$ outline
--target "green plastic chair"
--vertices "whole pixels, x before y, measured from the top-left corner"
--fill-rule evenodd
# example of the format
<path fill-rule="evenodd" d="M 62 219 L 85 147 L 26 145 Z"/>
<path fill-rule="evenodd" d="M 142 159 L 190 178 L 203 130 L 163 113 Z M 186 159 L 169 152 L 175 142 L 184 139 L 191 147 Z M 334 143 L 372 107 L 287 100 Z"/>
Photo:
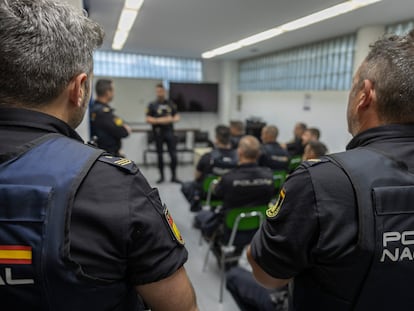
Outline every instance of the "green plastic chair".
<path fill-rule="evenodd" d="M 293 156 L 289 161 L 288 171 L 291 172 L 292 172 L 299 166 L 302 161 L 302 157 L 300 156 Z"/>
<path fill-rule="evenodd" d="M 241 255 L 237 255 L 233 254 L 236 248 L 234 244 L 238 232 L 259 229 L 265 218 L 265 214 L 268 207 L 267 205 L 260 205 L 262 206 L 234 208 L 228 211 L 225 216 L 224 222 L 224 226 L 231 230 L 230 238 L 227 243 L 221 246 L 220 269 L 220 283 L 219 302 L 222 303 L 225 283 L 225 263 L 238 261 Z M 210 251 L 211 253 L 214 245 L 214 237 L 210 242 L 204 261 L 203 267 L 203 271 L 205 271 L 208 262 Z"/>
<path fill-rule="evenodd" d="M 203 202 L 202 203 L 203 209 L 214 209 L 217 207 L 222 205 L 222 200 L 212 200 L 212 194 L 214 185 L 218 182 L 219 176 L 213 175 L 208 175 L 204 178 L 203 183 L 203 190 L 206 195 L 206 199 L 201 201 Z"/>
<path fill-rule="evenodd" d="M 277 170 L 273 172 L 273 177 L 275 192 L 278 193 L 282 186 L 287 176 L 287 171 L 283 170 Z"/>

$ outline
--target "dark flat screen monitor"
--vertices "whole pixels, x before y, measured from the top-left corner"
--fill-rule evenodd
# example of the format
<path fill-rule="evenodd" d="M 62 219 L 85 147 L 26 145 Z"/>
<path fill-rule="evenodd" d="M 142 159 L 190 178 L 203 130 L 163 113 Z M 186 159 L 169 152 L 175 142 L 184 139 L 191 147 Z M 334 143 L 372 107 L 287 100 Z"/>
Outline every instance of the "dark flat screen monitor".
<path fill-rule="evenodd" d="M 169 97 L 177 106 L 178 112 L 218 112 L 218 100 L 219 92 L 217 83 L 183 83 L 171 82 L 169 85 Z"/>

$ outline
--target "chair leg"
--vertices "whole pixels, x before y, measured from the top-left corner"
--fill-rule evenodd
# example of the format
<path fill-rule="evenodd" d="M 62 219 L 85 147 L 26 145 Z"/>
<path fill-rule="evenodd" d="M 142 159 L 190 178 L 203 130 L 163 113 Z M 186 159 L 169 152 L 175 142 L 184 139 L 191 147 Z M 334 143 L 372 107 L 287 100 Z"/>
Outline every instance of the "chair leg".
<path fill-rule="evenodd" d="M 226 256 L 224 251 L 222 250 L 220 258 L 220 280 L 220 288 L 219 299 L 219 303 L 222 303 L 223 301 L 224 290 L 225 282 L 225 271 Z"/>
<path fill-rule="evenodd" d="M 214 241 L 213 239 L 212 239 L 209 244 L 208 246 L 207 253 L 206 253 L 203 265 L 202 271 L 205 272 L 206 270 L 207 265 L 209 257 L 209 255 L 212 250 L 213 245 Z"/>

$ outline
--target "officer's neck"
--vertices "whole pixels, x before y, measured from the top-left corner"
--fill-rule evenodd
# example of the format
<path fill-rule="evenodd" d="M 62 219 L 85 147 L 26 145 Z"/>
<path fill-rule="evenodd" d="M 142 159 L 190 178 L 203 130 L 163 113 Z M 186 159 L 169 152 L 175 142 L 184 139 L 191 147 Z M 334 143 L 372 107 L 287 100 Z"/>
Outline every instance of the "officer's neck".
<path fill-rule="evenodd" d="M 109 105 L 110 101 L 108 98 L 104 97 L 100 96 L 102 97 L 97 97 L 96 100 L 97 101 L 103 104 L 108 105 Z"/>

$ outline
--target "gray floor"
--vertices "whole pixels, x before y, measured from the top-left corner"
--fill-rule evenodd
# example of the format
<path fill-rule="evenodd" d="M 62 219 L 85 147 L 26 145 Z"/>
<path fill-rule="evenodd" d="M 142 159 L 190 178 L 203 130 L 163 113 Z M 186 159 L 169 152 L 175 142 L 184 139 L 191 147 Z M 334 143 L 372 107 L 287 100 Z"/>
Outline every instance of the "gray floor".
<path fill-rule="evenodd" d="M 200 232 L 192 227 L 192 223 L 194 214 L 189 211 L 189 206 L 182 194 L 180 190 L 180 186 L 169 182 L 170 178 L 168 167 L 166 169 L 167 182 L 156 186 L 155 182 L 158 178 L 158 171 L 155 166 L 145 167 L 140 165 L 141 170 L 151 184 L 159 189 L 160 195 L 162 200 L 168 207 L 185 241 L 189 254 L 189 259 L 185 266 L 196 292 L 198 304 L 200 311 L 235 311 L 239 309 L 229 293 L 225 289 L 223 303 L 219 304 L 219 287 L 220 283 L 219 276 L 219 271 L 214 256 L 210 256 L 206 272 L 202 272 L 203 261 L 207 250 L 207 245 L 205 242 L 199 245 Z M 194 170 L 193 166 L 188 165 L 178 167 L 178 177 L 183 181 L 187 181 L 193 179 Z M 246 264 L 246 261 L 242 259 L 240 264 Z"/>

